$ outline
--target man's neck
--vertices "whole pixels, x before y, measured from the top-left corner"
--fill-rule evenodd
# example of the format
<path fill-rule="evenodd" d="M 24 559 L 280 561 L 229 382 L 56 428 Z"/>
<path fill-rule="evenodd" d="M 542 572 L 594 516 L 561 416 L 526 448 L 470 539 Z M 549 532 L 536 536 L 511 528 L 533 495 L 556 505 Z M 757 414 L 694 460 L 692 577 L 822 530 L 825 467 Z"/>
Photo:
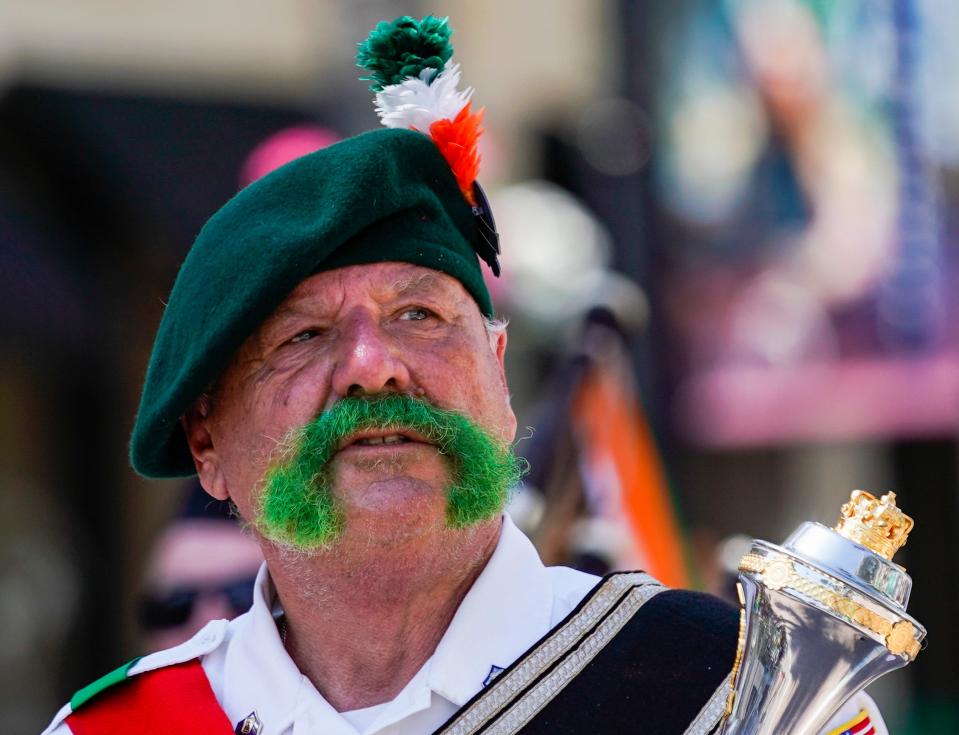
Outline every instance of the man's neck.
<path fill-rule="evenodd" d="M 309 558 L 267 553 L 269 569 L 285 612 L 287 629 L 285 644 L 290 657 L 337 711 L 360 709 L 392 700 L 432 655 L 464 597 L 491 556 L 499 538 L 502 523 L 498 520 L 464 531 L 451 531 L 442 543 L 414 541 L 386 549 L 362 545 L 347 554 L 341 547 Z"/>

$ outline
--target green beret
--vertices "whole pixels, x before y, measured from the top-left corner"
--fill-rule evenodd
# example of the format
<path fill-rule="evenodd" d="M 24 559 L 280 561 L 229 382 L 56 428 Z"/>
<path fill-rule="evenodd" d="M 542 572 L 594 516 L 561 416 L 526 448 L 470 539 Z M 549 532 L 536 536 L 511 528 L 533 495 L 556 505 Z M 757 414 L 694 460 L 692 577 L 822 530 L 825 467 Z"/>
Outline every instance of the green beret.
<path fill-rule="evenodd" d="M 184 261 L 174 285 L 155 340 L 131 442 L 131 461 L 135 470 L 148 477 L 172 477 L 192 475 L 195 469 L 179 420 L 196 398 L 216 380 L 242 343 L 306 277 L 318 272 L 351 265 L 391 261 L 411 263 L 444 272 L 460 281 L 487 317 L 494 313 L 477 258 L 478 221 L 462 195 L 449 165 L 429 137 L 409 130 L 384 129 L 353 137 L 287 164 L 242 190 L 206 223 Z"/>

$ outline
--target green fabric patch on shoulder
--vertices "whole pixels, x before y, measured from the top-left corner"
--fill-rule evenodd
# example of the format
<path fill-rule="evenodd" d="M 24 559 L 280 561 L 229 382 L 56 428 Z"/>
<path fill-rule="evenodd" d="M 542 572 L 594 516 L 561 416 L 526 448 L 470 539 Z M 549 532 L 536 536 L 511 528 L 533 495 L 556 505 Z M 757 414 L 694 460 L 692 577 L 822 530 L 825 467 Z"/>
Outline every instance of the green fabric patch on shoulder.
<path fill-rule="evenodd" d="M 129 670 L 139 661 L 141 657 L 137 657 L 77 691 L 71 698 L 70 702 L 71 710 L 75 712 L 86 703 L 107 689 L 127 679 Z"/>

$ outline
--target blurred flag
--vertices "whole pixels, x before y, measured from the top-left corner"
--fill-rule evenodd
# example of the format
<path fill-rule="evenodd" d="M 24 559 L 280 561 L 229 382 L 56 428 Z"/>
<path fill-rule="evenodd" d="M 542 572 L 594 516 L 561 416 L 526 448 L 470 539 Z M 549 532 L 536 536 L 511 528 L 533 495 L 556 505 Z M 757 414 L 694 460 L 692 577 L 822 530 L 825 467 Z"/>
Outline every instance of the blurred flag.
<path fill-rule="evenodd" d="M 828 735 L 875 735 L 875 729 L 871 723 L 870 717 L 864 709 L 858 715 L 848 722 L 841 726 L 831 731 Z"/>
<path fill-rule="evenodd" d="M 534 432 L 522 452 L 531 465 L 521 495 L 528 502 L 511 504 L 510 514 L 531 537 L 546 564 L 565 564 L 596 574 L 625 569 L 643 569 L 674 588 L 692 586 L 686 559 L 685 540 L 678 521 L 657 446 L 637 394 L 633 365 L 626 339 L 614 315 L 605 307 L 590 310 L 572 357 L 555 372 Z M 523 512 L 533 506 L 537 513 Z"/>
<path fill-rule="evenodd" d="M 588 316 L 582 346 L 586 359 L 573 395 L 570 416 L 588 508 L 608 526 L 620 525 L 627 540 L 615 562 L 618 567 L 642 568 L 671 587 L 690 587 L 690 577 L 685 558 L 685 543 L 673 504 L 658 448 L 638 397 L 632 360 L 624 337 L 610 311 L 595 309 Z"/>

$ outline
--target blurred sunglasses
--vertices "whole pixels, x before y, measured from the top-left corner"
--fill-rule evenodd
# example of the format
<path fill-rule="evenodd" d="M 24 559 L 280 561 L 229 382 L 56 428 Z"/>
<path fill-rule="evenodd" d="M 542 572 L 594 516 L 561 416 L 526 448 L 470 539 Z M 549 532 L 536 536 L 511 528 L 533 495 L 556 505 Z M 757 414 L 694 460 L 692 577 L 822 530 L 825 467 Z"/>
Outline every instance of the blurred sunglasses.
<path fill-rule="evenodd" d="M 227 600 L 235 616 L 245 612 L 252 606 L 255 583 L 255 576 L 221 585 L 182 587 L 161 595 L 155 594 L 144 595 L 139 601 L 138 614 L 141 626 L 144 630 L 153 631 L 175 627 L 186 623 L 190 618 L 197 600 L 202 596 L 217 596 Z"/>

